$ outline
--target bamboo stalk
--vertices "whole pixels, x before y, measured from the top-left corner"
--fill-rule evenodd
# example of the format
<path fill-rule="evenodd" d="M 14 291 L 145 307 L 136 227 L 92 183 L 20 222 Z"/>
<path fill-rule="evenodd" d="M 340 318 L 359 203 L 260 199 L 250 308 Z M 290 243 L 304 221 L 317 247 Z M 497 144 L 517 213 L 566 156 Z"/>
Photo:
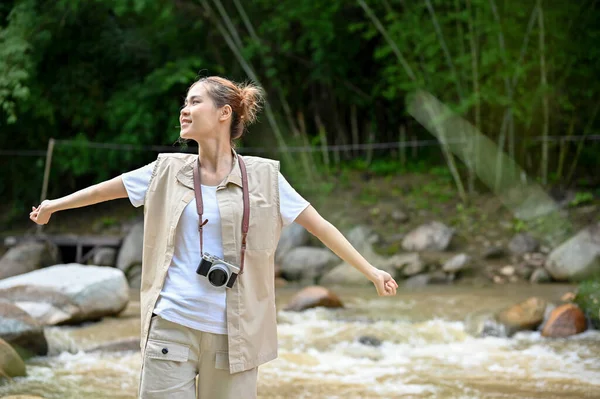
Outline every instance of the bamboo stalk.
<path fill-rule="evenodd" d="M 570 185 L 581 153 L 585 143 L 585 138 L 590 132 L 592 128 L 594 122 L 600 109 L 600 101 L 596 103 L 596 106 L 592 114 L 592 116 L 589 120 L 587 125 L 583 133 L 582 138 L 578 144 L 577 149 L 566 180 L 568 185 Z"/>
<path fill-rule="evenodd" d="M 438 138 L 442 144 L 441 148 L 453 178 L 457 187 L 458 193 L 463 203 L 466 203 L 468 200 L 462 181 L 449 146 L 447 142 L 446 130 L 444 127 L 444 121 L 445 115 L 439 113 L 436 115 L 429 102 L 426 102 L 426 111 L 429 115 L 430 120 L 434 122 L 434 128 L 437 132 Z"/>
<path fill-rule="evenodd" d="M 528 24 L 521 48 L 519 57 L 517 61 L 517 65 L 523 64 L 524 59 L 527 49 L 530 35 L 533 29 L 533 27 L 537 18 L 538 7 L 539 6 L 535 5 L 532 11 Z M 519 75 L 515 72 L 512 79 L 512 90 L 514 91 L 518 82 Z"/>
<path fill-rule="evenodd" d="M 201 0 L 206 12 L 213 17 L 215 23 L 219 31 L 234 54 L 236 58 L 248 76 L 258 84 L 262 86 L 252 66 L 246 61 L 239 48 L 237 47 L 232 38 L 220 21 L 214 17 L 214 14 L 207 0 Z M 275 119 L 274 114 L 268 101 L 265 101 L 265 112 L 279 146 L 285 158 L 286 162 L 291 164 L 293 163 L 293 159 L 290 155 L 278 125 Z"/>
<path fill-rule="evenodd" d="M 221 17 L 228 29 L 230 33 L 232 38 L 240 50 L 244 47 L 240 37 L 228 14 L 224 8 L 220 0 L 213 0 L 213 2 L 217 8 Z"/>
<path fill-rule="evenodd" d="M 413 159 L 417 159 L 418 155 L 418 142 L 416 134 L 413 133 L 412 136 L 412 144 L 411 142 L 412 148 L 412 154 L 411 154 Z"/>
<path fill-rule="evenodd" d="M 443 51 L 445 55 L 446 61 L 451 72 L 454 77 L 457 93 L 460 100 L 462 102 L 464 98 L 462 88 L 460 82 L 459 76 L 456 70 L 451 56 L 447 45 L 442 33 L 441 28 L 437 20 L 436 14 L 430 0 L 424 0 L 430 14 L 434 27 L 435 31 Z"/>
<path fill-rule="evenodd" d="M 395 42 L 391 38 L 388 33 L 379 20 L 375 15 L 369 6 L 362 0 L 357 0 L 359 4 L 364 10 L 376 28 L 382 35 L 386 40 L 388 44 L 398 59 L 400 63 L 411 80 L 415 82 L 416 78 L 415 75 L 411 68 L 403 56 Z"/>
<path fill-rule="evenodd" d="M 448 67 L 454 77 L 457 94 L 460 102 L 463 103 L 465 98 L 463 93 L 460 76 L 457 72 L 451 55 L 437 18 L 436 13 L 430 0 L 425 0 L 425 3 L 430 15 L 439 42 L 443 50 Z M 443 152 L 458 189 L 461 198 L 463 202 L 467 202 L 467 198 L 462 181 L 454 160 L 454 156 L 450 150 L 446 138 L 446 131 L 441 132 L 439 137 L 444 139 L 441 141 Z M 473 181 L 474 179 L 473 163 L 467 158 L 465 163 L 469 172 L 469 181 Z M 461 139 L 463 136 L 463 132 L 460 132 Z"/>
<path fill-rule="evenodd" d="M 456 26 L 458 38 L 459 46 L 459 52 L 462 58 L 464 59 L 466 55 L 466 50 L 464 40 L 464 32 L 462 22 L 459 18 L 456 18 Z M 460 1 L 462 0 L 455 0 L 455 10 L 458 16 L 461 10 L 461 6 Z"/>
<path fill-rule="evenodd" d="M 298 120 L 298 125 L 303 146 L 308 150 L 311 148 L 308 138 L 308 135 L 306 129 L 306 124 L 304 118 L 304 114 L 300 109 L 297 113 L 296 119 Z M 303 151 L 304 156 L 301 157 L 305 170 L 307 170 L 310 175 L 311 181 L 314 181 L 315 177 L 317 174 L 313 157 L 312 152 L 307 151 Z"/>
<path fill-rule="evenodd" d="M 345 134 L 345 130 L 340 119 L 339 108 L 336 100 L 335 99 L 335 95 L 331 95 L 332 100 L 333 114 L 334 123 L 336 131 L 336 142 L 344 146 L 344 153 L 345 159 L 351 159 L 351 152 L 347 145 L 348 144 L 347 139 Z M 340 150 L 336 150 L 339 156 Z"/>
<path fill-rule="evenodd" d="M 359 135 L 356 105 L 352 103 L 351 108 L 351 129 L 353 149 L 353 153 L 356 155 L 358 153 Z"/>
<path fill-rule="evenodd" d="M 538 0 L 537 5 L 538 3 L 539 42 L 540 50 L 540 64 L 541 84 L 543 92 L 543 97 L 542 101 L 543 109 L 543 123 L 542 138 L 543 136 L 541 165 L 542 175 L 542 183 L 546 186 L 548 179 L 547 173 L 548 169 L 548 150 L 549 142 L 548 144 L 549 122 L 549 108 L 547 92 L 547 84 L 545 58 L 545 43 L 544 18 L 542 4 L 542 0 Z"/>
<path fill-rule="evenodd" d="M 371 129 L 369 130 L 368 139 L 368 143 L 369 145 L 367 149 L 366 160 L 366 164 L 369 165 L 371 164 L 373 157 L 373 148 L 371 144 L 373 144 L 375 136 L 373 130 Z"/>
<path fill-rule="evenodd" d="M 471 58 L 472 76 L 473 92 L 475 96 L 475 118 L 475 125 L 477 130 L 481 132 L 481 105 L 479 83 L 479 68 L 478 70 L 479 60 L 478 49 L 476 39 L 477 32 L 472 13 L 471 0 L 466 0 L 468 16 L 469 43 L 470 45 Z M 479 158 L 480 154 L 480 150 L 479 135 L 477 135 L 472 143 L 472 151 L 471 153 L 472 161 L 476 169 L 480 162 Z M 469 172 L 468 181 L 468 186 L 469 194 L 473 194 L 477 172 L 475 169 L 474 173 Z"/>
<path fill-rule="evenodd" d="M 253 41 L 262 49 L 263 44 L 252 24 L 243 6 L 239 0 L 234 0 L 234 3 L 241 18 Z M 296 138 L 300 138 L 301 133 L 293 120 L 291 108 L 280 86 L 277 86 L 277 90 L 279 95 L 281 105 L 293 135 Z M 304 170 L 310 182 L 314 182 L 314 178 L 313 163 L 312 153 L 308 152 L 302 152 L 299 155 Z M 302 134 L 303 135 L 302 140 L 305 144 L 307 143 L 305 130 Z"/>
<path fill-rule="evenodd" d="M 515 158 L 514 139 L 514 127 L 512 109 L 513 91 L 508 76 L 504 77 L 505 90 L 510 103 L 508 106 L 504 116 L 501 130 L 498 141 L 500 151 L 497 156 L 496 171 L 497 175 L 496 184 L 501 180 L 504 171 L 503 156 L 501 156 L 505 143 L 506 137 L 506 133 L 508 130 L 508 154 L 513 159 Z M 498 12 L 495 0 L 489 0 L 489 1 L 493 15 L 498 27 L 498 40 L 503 66 L 504 68 L 508 68 L 508 62 L 505 41 L 503 33 L 501 20 Z"/>
<path fill-rule="evenodd" d="M 292 113 L 288 103 L 285 99 L 285 96 L 282 89 L 278 86 L 276 90 L 279 96 L 279 99 L 281 104 L 287 121 L 291 132 L 294 138 L 299 138 L 299 132 L 293 120 Z"/>
<path fill-rule="evenodd" d="M 506 138 L 506 134 L 507 126 L 509 122 L 510 114 L 505 112 L 502 122 L 498 139 L 497 145 L 499 150 L 496 156 L 495 175 L 496 173 L 495 185 L 494 187 L 497 192 L 500 188 L 503 175 L 504 155 L 504 149 Z"/>
<path fill-rule="evenodd" d="M 236 7 L 239 13 L 246 28 L 249 32 L 251 36 L 256 42 L 261 43 L 261 42 L 248 17 L 242 5 L 239 1 L 240 0 L 233 0 Z"/>
<path fill-rule="evenodd" d="M 469 196 L 474 195 L 474 183 L 476 174 L 474 168 L 475 165 L 473 157 L 475 153 L 474 148 L 475 143 L 473 141 L 469 141 L 466 145 L 468 155 L 465 158 L 465 163 L 467 166 L 467 188 Z M 458 18 L 456 18 L 456 26 L 458 38 L 460 54 L 461 59 L 466 59 L 466 52 L 463 26 L 462 21 Z M 461 10 L 461 0 L 455 0 L 455 10 L 458 15 Z M 465 139 L 464 133 L 461 129 L 461 140 Z"/>
<path fill-rule="evenodd" d="M 560 141 L 559 160 L 557 170 L 557 180 L 561 182 L 563 170 L 565 158 L 567 153 L 567 146 L 566 144 L 568 139 L 573 135 L 576 116 L 572 116 L 569 126 L 568 132 L 565 139 L 561 139 Z"/>
<path fill-rule="evenodd" d="M 403 168 L 405 168 L 406 164 L 406 129 L 405 125 L 400 125 L 399 132 L 399 153 L 400 163 Z"/>
<path fill-rule="evenodd" d="M 327 171 L 329 171 L 330 165 L 330 161 L 327 146 L 328 148 L 328 144 L 326 130 L 322 122 L 318 113 L 316 113 L 314 117 L 318 132 L 320 140 L 321 150 L 324 163 Z"/>

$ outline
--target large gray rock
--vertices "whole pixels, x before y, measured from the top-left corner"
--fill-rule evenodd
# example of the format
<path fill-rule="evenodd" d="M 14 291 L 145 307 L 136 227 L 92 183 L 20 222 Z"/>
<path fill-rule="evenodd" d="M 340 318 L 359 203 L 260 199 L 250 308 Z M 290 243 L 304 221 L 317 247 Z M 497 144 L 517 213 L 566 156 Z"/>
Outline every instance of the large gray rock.
<path fill-rule="evenodd" d="M 471 259 L 467 254 L 461 253 L 444 262 L 442 269 L 444 272 L 451 273 L 456 273 L 467 268 Z"/>
<path fill-rule="evenodd" d="M 70 321 L 78 316 L 80 312 L 79 307 L 72 301 L 70 297 L 53 288 L 31 285 L 18 285 L 0 290 L 0 297 L 14 304 L 26 312 L 38 322 L 43 325 L 54 325 Z"/>
<path fill-rule="evenodd" d="M 137 264 L 142 264 L 143 239 L 144 229 L 143 222 L 137 222 L 131 229 L 125 238 L 119 251 L 116 263 L 116 267 L 126 273 L 129 268 Z"/>
<path fill-rule="evenodd" d="M 355 268 L 346 262 L 336 266 L 324 275 L 319 281 L 320 284 L 331 285 L 370 285 L 373 283 L 364 275 Z M 409 260 L 401 255 L 396 255 L 389 258 L 385 258 L 367 250 L 361 254 L 375 267 L 391 274 L 393 278 L 398 275 L 400 270 L 411 265 L 410 263 L 405 263 Z"/>
<path fill-rule="evenodd" d="M 26 273 L 48 266 L 59 263 L 60 255 L 59 249 L 53 244 L 49 242 L 27 242 L 12 248 L 4 255 L 0 261 L 0 279 L 11 277 Z"/>
<path fill-rule="evenodd" d="M 377 242 L 378 242 L 380 237 L 370 228 L 366 226 L 359 225 L 352 229 L 345 235 L 347 239 L 356 250 L 362 254 L 364 252 L 372 252 L 372 245 Z"/>
<path fill-rule="evenodd" d="M 78 307 L 78 311 L 68 319 L 63 321 L 71 323 L 97 319 L 106 316 L 116 315 L 124 309 L 128 301 L 129 293 L 127 281 L 122 271 L 117 269 L 97 266 L 87 266 L 76 264 L 52 266 L 22 275 L 13 277 L 0 281 L 0 290 L 22 286 L 37 287 L 55 291 L 69 298 L 70 302 Z M 19 300 L 15 304 L 25 302 L 24 309 L 32 312 L 32 316 L 38 314 L 39 309 L 33 310 L 36 299 L 32 297 L 30 301 Z"/>
<path fill-rule="evenodd" d="M 384 258 L 375 252 L 372 245 L 379 240 L 379 236 L 368 227 L 364 226 L 358 226 L 347 232 L 345 236 L 351 244 L 369 263 L 378 268 L 387 271 L 393 276 L 396 274 L 397 268 L 401 268 L 399 257 Z M 367 285 L 372 284 L 364 275 L 352 266 L 344 262 L 335 267 L 323 275 L 323 277 L 318 281 L 322 284 L 361 285 Z"/>
<path fill-rule="evenodd" d="M 527 233 L 519 233 L 512 238 L 508 246 L 511 253 L 517 255 L 523 255 L 523 254 L 537 251 L 539 247 L 539 242 L 533 237 Z"/>
<path fill-rule="evenodd" d="M 392 275 L 402 272 L 403 275 L 408 276 L 420 273 L 422 271 L 426 268 L 426 264 L 421 257 L 420 254 L 415 252 L 416 253 L 404 253 L 393 255 L 392 257 L 380 260 L 380 264 L 383 264 L 385 269 L 389 271 L 393 268 L 396 272 Z"/>
<path fill-rule="evenodd" d="M 530 282 L 536 284 L 543 283 L 547 283 L 551 281 L 551 277 L 545 268 L 538 268 L 533 271 L 530 277 Z"/>
<path fill-rule="evenodd" d="M 496 314 L 496 319 L 506 327 L 506 330 L 509 336 L 519 331 L 526 330 L 534 330 L 543 322 L 546 309 L 548 305 L 546 301 L 537 297 L 532 297 L 524 301 L 515 305 L 505 308 Z"/>
<path fill-rule="evenodd" d="M 581 280 L 594 274 L 600 272 L 600 222 L 581 231 L 552 251 L 546 261 L 545 267 L 553 278 L 560 281 L 569 280 Z"/>
<path fill-rule="evenodd" d="M 39 323 L 23 310 L 11 303 L 4 300 L 0 300 L 0 337 L 11 345 L 29 352 L 36 355 L 46 355 L 48 351 L 48 346 L 43 330 L 43 326 Z"/>
<path fill-rule="evenodd" d="M 447 249 L 455 232 L 455 230 L 440 222 L 434 221 L 427 224 L 422 225 L 408 233 L 402 242 L 402 247 L 408 251 L 443 251 Z"/>
<path fill-rule="evenodd" d="M 292 224 L 284 228 L 281 233 L 275 255 L 275 262 L 281 262 L 287 253 L 294 248 L 306 245 L 308 243 L 310 236 L 304 227 L 296 223 L 292 223 Z"/>
<path fill-rule="evenodd" d="M 414 260 L 407 262 L 402 268 L 402 272 L 403 276 L 408 277 L 414 276 L 423 273 L 426 269 L 426 264 L 418 256 L 418 254 L 413 254 L 415 255 Z"/>
<path fill-rule="evenodd" d="M 311 247 L 299 247 L 291 250 L 285 255 L 281 263 L 281 269 L 282 277 L 290 281 L 301 281 L 307 283 L 315 283 L 319 277 L 330 270 L 336 265 L 340 263 L 340 259 L 332 252 L 328 249 Z"/>
<path fill-rule="evenodd" d="M 365 285 L 372 284 L 365 276 L 356 269 L 350 265 L 345 263 L 342 263 L 331 270 L 323 276 L 320 280 L 320 284 L 329 285 Z"/>
<path fill-rule="evenodd" d="M 415 289 L 422 288 L 428 285 L 431 278 L 428 274 L 419 274 L 421 275 L 416 275 L 411 277 L 407 279 L 403 282 L 403 287 L 407 289 Z"/>
<path fill-rule="evenodd" d="M 95 251 L 94 255 L 93 255 L 88 264 L 100 266 L 115 266 L 116 262 L 117 252 L 114 248 L 102 247 Z"/>

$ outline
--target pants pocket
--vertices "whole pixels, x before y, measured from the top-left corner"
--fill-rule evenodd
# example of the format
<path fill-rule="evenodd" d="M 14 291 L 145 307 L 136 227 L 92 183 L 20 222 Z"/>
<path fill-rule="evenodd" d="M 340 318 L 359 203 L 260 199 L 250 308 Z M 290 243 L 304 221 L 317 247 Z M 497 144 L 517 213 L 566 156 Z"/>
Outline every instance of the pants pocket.
<path fill-rule="evenodd" d="M 158 340 L 152 339 L 147 340 L 146 355 L 149 359 L 168 360 L 178 362 L 187 362 L 189 357 L 189 347 L 185 345 L 181 344 Z"/>
<path fill-rule="evenodd" d="M 147 342 L 146 350 L 143 362 L 140 380 L 140 398 L 145 399 L 187 399 L 195 397 L 195 380 L 197 371 L 194 362 L 188 360 L 191 356 L 189 346 L 183 344 L 154 339 L 149 339 Z"/>
<path fill-rule="evenodd" d="M 216 351 L 215 366 L 216 369 L 227 370 L 229 370 L 229 355 L 227 351 Z"/>

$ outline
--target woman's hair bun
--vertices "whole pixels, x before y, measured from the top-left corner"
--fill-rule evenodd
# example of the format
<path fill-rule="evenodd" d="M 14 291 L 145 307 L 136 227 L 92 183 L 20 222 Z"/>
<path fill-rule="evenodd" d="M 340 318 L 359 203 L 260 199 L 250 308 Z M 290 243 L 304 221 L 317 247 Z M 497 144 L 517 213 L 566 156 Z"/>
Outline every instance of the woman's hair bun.
<path fill-rule="evenodd" d="M 264 101 L 264 92 L 262 88 L 251 83 L 246 83 L 239 86 L 240 90 L 240 118 L 244 125 L 248 125 L 253 123 L 256 121 L 258 114 L 262 108 Z"/>

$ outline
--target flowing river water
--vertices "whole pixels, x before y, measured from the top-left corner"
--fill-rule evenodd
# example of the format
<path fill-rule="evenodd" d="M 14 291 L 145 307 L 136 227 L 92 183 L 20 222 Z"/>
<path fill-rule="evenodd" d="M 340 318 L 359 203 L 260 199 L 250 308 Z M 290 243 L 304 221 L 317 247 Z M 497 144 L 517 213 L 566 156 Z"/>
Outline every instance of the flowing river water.
<path fill-rule="evenodd" d="M 600 398 L 600 331 L 590 331 L 565 339 L 546 339 L 537 332 L 521 332 L 510 338 L 477 338 L 469 333 L 485 315 L 535 295 L 557 303 L 563 294 L 572 290 L 570 286 L 550 285 L 508 285 L 482 288 L 460 286 L 448 287 L 430 287 L 417 291 L 400 291 L 396 297 L 378 298 L 372 288 L 333 288 L 345 304 L 345 309 L 314 309 L 299 313 L 279 311 L 279 358 L 259 368 L 259 398 L 561 398 Z M 27 376 L 0 387 L 0 396 L 26 394 L 58 399 L 135 398 L 141 359 L 138 351 L 94 351 L 89 349 L 99 344 L 120 339 L 135 340 L 139 329 L 139 303 L 134 300 L 121 316 L 81 326 L 50 327 L 46 330 L 51 352 L 49 356 L 27 360 Z M 278 290 L 277 301 L 278 309 L 282 309 L 298 288 L 287 287 Z M 381 340 L 381 346 L 364 345 L 358 340 L 363 335 Z"/>

